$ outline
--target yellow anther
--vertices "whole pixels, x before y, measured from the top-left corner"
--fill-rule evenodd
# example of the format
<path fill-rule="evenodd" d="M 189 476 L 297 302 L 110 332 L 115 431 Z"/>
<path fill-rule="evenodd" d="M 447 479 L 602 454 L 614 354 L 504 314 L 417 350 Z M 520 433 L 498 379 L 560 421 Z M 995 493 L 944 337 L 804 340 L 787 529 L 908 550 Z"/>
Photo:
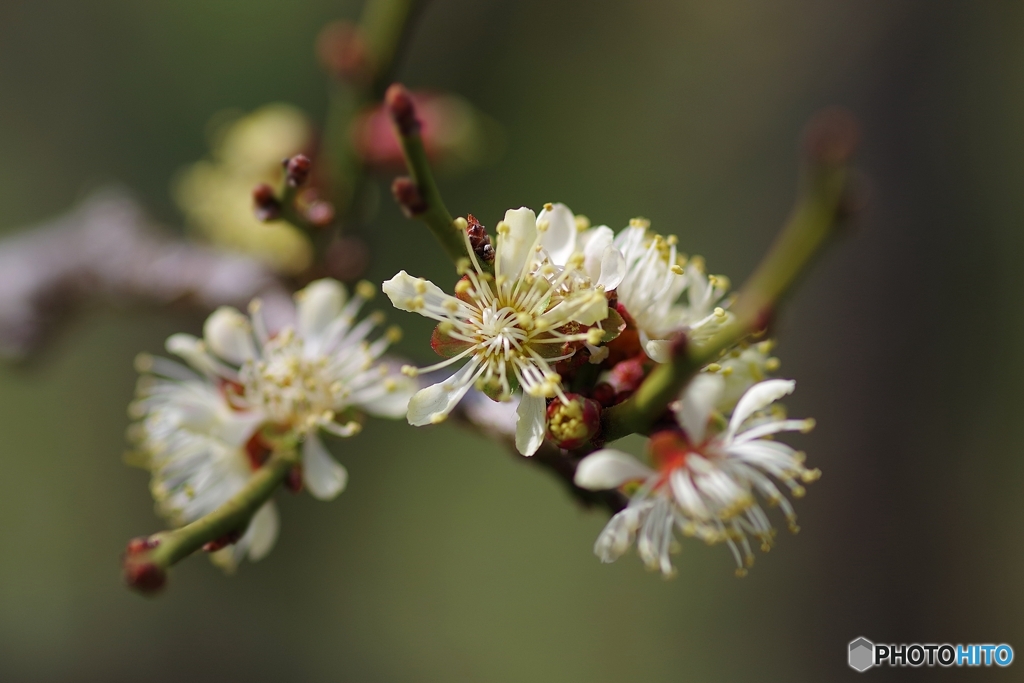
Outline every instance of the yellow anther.
<path fill-rule="evenodd" d="M 820 469 L 811 469 L 813 470 L 808 470 L 801 473 L 801 480 L 805 483 L 812 483 L 816 481 L 821 478 L 821 473 Z"/>
<path fill-rule="evenodd" d="M 576 215 L 575 218 L 575 223 L 577 231 L 582 232 L 588 230 L 591 226 L 591 221 L 587 216 L 583 215 Z"/>
<path fill-rule="evenodd" d="M 691 257 L 689 262 L 691 266 L 697 269 L 698 271 L 703 272 L 706 266 L 705 260 L 702 256 L 696 255 Z"/>
<path fill-rule="evenodd" d="M 414 289 L 417 294 L 422 295 L 427 292 L 427 285 L 426 281 L 421 278 L 414 280 Z"/>
<path fill-rule="evenodd" d="M 472 265 L 470 259 L 466 257 L 462 257 L 456 260 L 456 270 L 459 275 L 465 275 L 472 271 Z"/>
<path fill-rule="evenodd" d="M 349 432 L 349 436 L 354 436 L 358 434 L 362 431 L 362 424 L 354 421 L 346 424 L 345 427 Z"/>
<path fill-rule="evenodd" d="M 669 246 L 676 246 L 678 243 L 678 237 L 674 235 L 670 235 L 666 237 L 666 244 Z"/>
<path fill-rule="evenodd" d="M 460 280 L 455 286 L 455 290 L 456 294 L 466 294 L 470 292 L 472 288 L 472 283 L 468 280 Z"/>
<path fill-rule="evenodd" d="M 419 373 L 419 369 L 414 366 L 408 365 L 403 365 L 401 368 L 401 374 L 411 377 L 417 377 Z"/>
<path fill-rule="evenodd" d="M 802 486 L 797 485 L 791 489 L 792 495 L 796 498 L 803 498 L 806 494 L 806 489 Z"/>
<path fill-rule="evenodd" d="M 685 271 L 683 267 L 679 264 L 675 264 L 670 267 L 671 272 L 677 275 L 683 275 Z"/>
<path fill-rule="evenodd" d="M 443 304 L 443 306 L 449 313 L 454 313 L 458 312 L 459 308 L 459 304 L 457 300 L 450 299 L 446 299 Z"/>
<path fill-rule="evenodd" d="M 769 372 L 774 372 L 778 370 L 781 364 L 779 359 L 775 357 L 767 358 L 764 364 L 765 370 Z"/>
<path fill-rule="evenodd" d="M 722 368 L 721 364 L 716 363 L 712 363 L 706 366 L 707 371 L 711 373 L 715 373 L 719 372 Z"/>
<path fill-rule="evenodd" d="M 725 317 L 726 313 L 724 309 L 720 307 L 716 307 L 713 312 L 716 317 L 720 318 Z"/>
<path fill-rule="evenodd" d="M 504 221 L 499 221 L 495 229 L 499 236 L 507 236 L 510 232 L 511 228 L 510 228 L 509 224 Z"/>
<path fill-rule="evenodd" d="M 724 366 L 721 371 L 722 375 L 727 377 L 734 373 L 734 369 L 732 366 Z"/>
<path fill-rule="evenodd" d="M 366 300 L 372 300 L 376 294 L 377 288 L 372 283 L 366 280 L 360 280 L 356 286 L 356 294 L 360 297 Z"/>
<path fill-rule="evenodd" d="M 553 203 L 548 202 L 543 205 L 543 208 L 548 211 L 552 211 L 554 207 Z"/>
<path fill-rule="evenodd" d="M 452 322 L 448 321 L 442 321 L 438 326 L 438 332 L 444 335 L 449 335 L 455 330 L 455 326 Z"/>
<path fill-rule="evenodd" d="M 548 230 L 550 226 L 550 222 L 546 220 L 541 220 L 536 223 L 536 228 L 538 233 L 544 233 Z"/>
<path fill-rule="evenodd" d="M 410 306 L 413 310 L 417 310 L 422 309 L 425 305 L 425 299 L 421 296 L 417 296 L 412 298 L 410 302 Z"/>
<path fill-rule="evenodd" d="M 385 336 L 390 343 L 396 343 L 400 341 L 402 337 L 402 330 L 397 326 L 391 326 L 385 331 Z"/>
<path fill-rule="evenodd" d="M 383 312 L 379 311 L 375 311 L 368 317 L 375 326 L 383 324 L 386 320 L 386 316 Z"/>
<path fill-rule="evenodd" d="M 503 287 L 508 281 L 508 276 L 504 275 L 499 275 L 496 279 L 496 285 L 499 289 Z"/>
<path fill-rule="evenodd" d="M 740 567 L 735 570 L 735 576 L 738 578 L 745 578 L 748 574 L 748 569 Z"/>
<path fill-rule="evenodd" d="M 468 228 L 468 221 L 463 217 L 458 217 L 453 220 L 453 227 L 457 230 L 461 232 L 465 232 Z"/>
<path fill-rule="evenodd" d="M 433 424 L 439 424 L 443 422 L 447 419 L 447 414 L 441 413 L 437 413 L 431 416 L 430 421 Z"/>
<path fill-rule="evenodd" d="M 254 298 L 249 302 L 248 309 L 251 314 L 256 314 L 260 309 L 262 305 L 262 301 L 258 298 Z"/>
<path fill-rule="evenodd" d="M 384 380 L 383 385 L 387 392 L 391 393 L 397 390 L 398 386 L 398 382 L 393 379 L 389 378 Z"/>
<path fill-rule="evenodd" d="M 800 429 L 804 433 L 808 433 L 814 429 L 816 425 L 816 421 L 812 418 L 808 418 L 804 420 L 804 426 Z"/>
<path fill-rule="evenodd" d="M 587 330 L 587 336 L 586 343 L 592 346 L 598 345 L 604 337 L 604 331 L 595 327 Z"/>

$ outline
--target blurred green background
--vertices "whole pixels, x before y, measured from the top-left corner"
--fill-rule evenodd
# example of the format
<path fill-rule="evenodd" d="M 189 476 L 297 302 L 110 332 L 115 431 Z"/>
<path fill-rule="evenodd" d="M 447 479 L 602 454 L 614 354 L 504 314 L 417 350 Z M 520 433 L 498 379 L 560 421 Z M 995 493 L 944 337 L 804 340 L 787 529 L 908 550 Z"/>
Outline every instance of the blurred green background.
<path fill-rule="evenodd" d="M 1024 256 L 1024 5 L 1006 0 L 813 0 L 582 2 L 559 0 L 435 0 L 423 16 L 398 75 L 411 86 L 456 90 L 504 125 L 509 148 L 502 162 L 477 174 L 441 181 L 449 208 L 493 224 L 506 208 L 556 200 L 615 228 L 642 214 L 738 283 L 749 273 L 784 218 L 794 193 L 796 141 L 803 123 L 819 106 L 841 103 L 859 114 L 865 132 L 860 164 L 871 180 L 873 202 L 857 228 L 815 268 L 779 322 L 782 373 L 799 381 L 790 413 L 816 416 L 820 427 L 802 443 L 824 476 L 797 505 L 803 532 L 781 540 L 744 580 L 735 579 L 727 550 L 686 542 L 673 582 L 646 573 L 634 555 L 603 567 L 590 552 L 604 517 L 578 509 L 554 482 L 490 444 L 448 426 L 426 429 L 379 423 L 336 450 L 353 475 L 348 491 L 332 504 L 283 495 L 281 539 L 269 558 L 227 579 L 200 557 L 175 568 L 168 593 L 152 601 L 130 593 L 121 584 L 118 558 L 128 538 L 158 530 L 144 474 L 120 462 L 137 351 L 159 351 L 169 332 L 200 329 L 201 317 L 179 313 L 94 311 L 77 319 L 34 363 L 0 369 L 0 675 L 3 681 L 581 681 L 835 681 L 855 678 L 845 661 L 847 641 L 862 635 L 878 642 L 1008 642 L 1024 653 L 1024 588 L 1020 580 L 1022 503 Z M 326 100 L 311 41 L 326 20 L 357 15 L 356 1 L 180 0 L 176 2 L 5 0 L 0 12 L 0 228 L 14 230 L 64 210 L 89 189 L 115 179 L 133 188 L 166 225 L 180 225 L 168 188 L 175 170 L 206 154 L 205 124 L 219 110 L 287 100 L 319 117 Z M 401 268 L 445 282 L 452 272 L 429 236 L 385 200 L 374 233 L 371 278 L 379 282 Z M 875 680 L 1013 680 L 1011 670 L 874 670 Z M 425 361 L 427 326 L 392 312 L 408 333 L 401 351 Z"/>

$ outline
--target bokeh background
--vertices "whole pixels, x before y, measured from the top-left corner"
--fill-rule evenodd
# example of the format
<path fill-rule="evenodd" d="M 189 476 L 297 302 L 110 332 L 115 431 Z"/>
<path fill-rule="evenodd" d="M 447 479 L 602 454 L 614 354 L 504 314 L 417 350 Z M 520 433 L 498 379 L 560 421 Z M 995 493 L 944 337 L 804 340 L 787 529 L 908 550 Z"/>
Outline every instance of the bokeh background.
<path fill-rule="evenodd" d="M 94 310 L 78 318 L 39 358 L 0 372 L 0 679 L 7 681 L 345 681 L 368 682 L 829 681 L 854 679 L 845 662 L 847 641 L 862 635 L 879 642 L 1008 642 L 1024 654 L 1021 523 L 1024 519 L 1024 354 L 1024 125 L 1024 5 L 1006 0 L 814 0 L 579 2 L 564 0 L 435 0 L 423 16 L 398 74 L 406 83 L 461 92 L 504 127 L 508 153 L 490 169 L 441 182 L 450 209 L 493 223 L 506 208 L 558 200 L 612 227 L 640 214 L 738 282 L 749 273 L 785 217 L 794 193 L 796 141 L 803 123 L 819 106 L 843 103 L 861 118 L 865 135 L 859 164 L 871 180 L 872 204 L 856 228 L 818 264 L 782 317 L 778 331 L 784 375 L 798 378 L 791 414 L 816 416 L 820 427 L 803 443 L 824 476 L 798 504 L 803 532 L 780 542 L 743 581 L 735 579 L 727 550 L 686 542 L 673 582 L 646 573 L 634 555 L 604 567 L 590 553 L 604 517 L 577 508 L 553 481 L 492 445 L 449 426 L 426 429 L 379 423 L 336 450 L 353 475 L 348 491 L 332 504 L 284 496 L 282 537 L 270 557 L 228 580 L 200 557 L 175 568 L 169 591 L 154 601 L 129 593 L 120 582 L 119 557 L 127 538 L 159 530 L 143 473 L 120 462 L 137 351 L 158 351 L 169 332 L 200 329 L 201 317 L 178 312 Z M 6 0 L 0 4 L 0 228 L 10 232 L 60 212 L 90 189 L 115 179 L 130 186 L 166 226 L 181 225 L 168 188 L 176 170 L 207 153 L 203 127 L 217 111 L 285 100 L 320 116 L 326 97 L 311 42 L 326 20 L 357 15 L 356 1 L 183 0 L 150 4 L 123 0 Z M 444 281 L 451 271 L 429 236 L 385 200 L 369 240 L 376 247 L 370 277 L 379 281 L 402 267 Z M 1008 670 L 874 670 L 874 680 L 1014 680 L 1020 661 Z M 408 330 L 403 352 L 426 360 L 425 325 L 392 313 Z"/>

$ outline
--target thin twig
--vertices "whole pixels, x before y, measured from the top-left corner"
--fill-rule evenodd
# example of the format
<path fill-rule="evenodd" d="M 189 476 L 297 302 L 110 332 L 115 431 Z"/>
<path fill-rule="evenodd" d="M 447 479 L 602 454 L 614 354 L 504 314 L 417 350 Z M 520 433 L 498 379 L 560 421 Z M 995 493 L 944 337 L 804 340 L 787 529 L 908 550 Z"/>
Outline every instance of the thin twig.
<path fill-rule="evenodd" d="M 682 335 L 676 340 L 674 360 L 658 367 L 649 375 L 631 398 L 603 412 L 603 441 L 611 441 L 633 433 L 645 433 L 697 372 L 748 336 L 765 329 L 779 304 L 810 265 L 828 239 L 848 216 L 850 208 L 848 163 L 856 145 L 857 129 L 851 115 L 838 110 L 826 110 L 809 123 L 804 140 L 805 154 L 801 192 L 789 220 L 769 252 L 744 286 L 731 310 L 733 319 L 710 340 L 700 345 L 688 344 Z"/>
<path fill-rule="evenodd" d="M 207 311 L 223 304 L 242 306 L 257 295 L 264 300 L 272 317 L 291 298 L 270 269 L 248 257 L 174 239 L 153 227 L 136 201 L 124 190 L 109 189 L 95 193 L 65 214 L 0 240 L 0 355 L 10 358 L 23 358 L 40 347 L 57 324 L 76 308 L 88 304 L 127 306 L 164 306 L 179 302 Z"/>

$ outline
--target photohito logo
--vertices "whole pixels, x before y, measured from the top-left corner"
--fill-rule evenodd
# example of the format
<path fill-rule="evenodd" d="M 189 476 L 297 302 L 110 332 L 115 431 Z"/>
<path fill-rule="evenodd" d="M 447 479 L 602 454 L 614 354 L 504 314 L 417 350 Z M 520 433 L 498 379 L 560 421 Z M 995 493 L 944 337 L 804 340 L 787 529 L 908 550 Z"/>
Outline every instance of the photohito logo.
<path fill-rule="evenodd" d="M 848 654 L 849 666 L 859 672 L 863 672 L 872 667 L 884 664 L 891 666 L 971 666 L 1009 666 L 1015 657 L 1012 647 L 1006 644 L 875 644 L 862 636 L 849 643 Z"/>

